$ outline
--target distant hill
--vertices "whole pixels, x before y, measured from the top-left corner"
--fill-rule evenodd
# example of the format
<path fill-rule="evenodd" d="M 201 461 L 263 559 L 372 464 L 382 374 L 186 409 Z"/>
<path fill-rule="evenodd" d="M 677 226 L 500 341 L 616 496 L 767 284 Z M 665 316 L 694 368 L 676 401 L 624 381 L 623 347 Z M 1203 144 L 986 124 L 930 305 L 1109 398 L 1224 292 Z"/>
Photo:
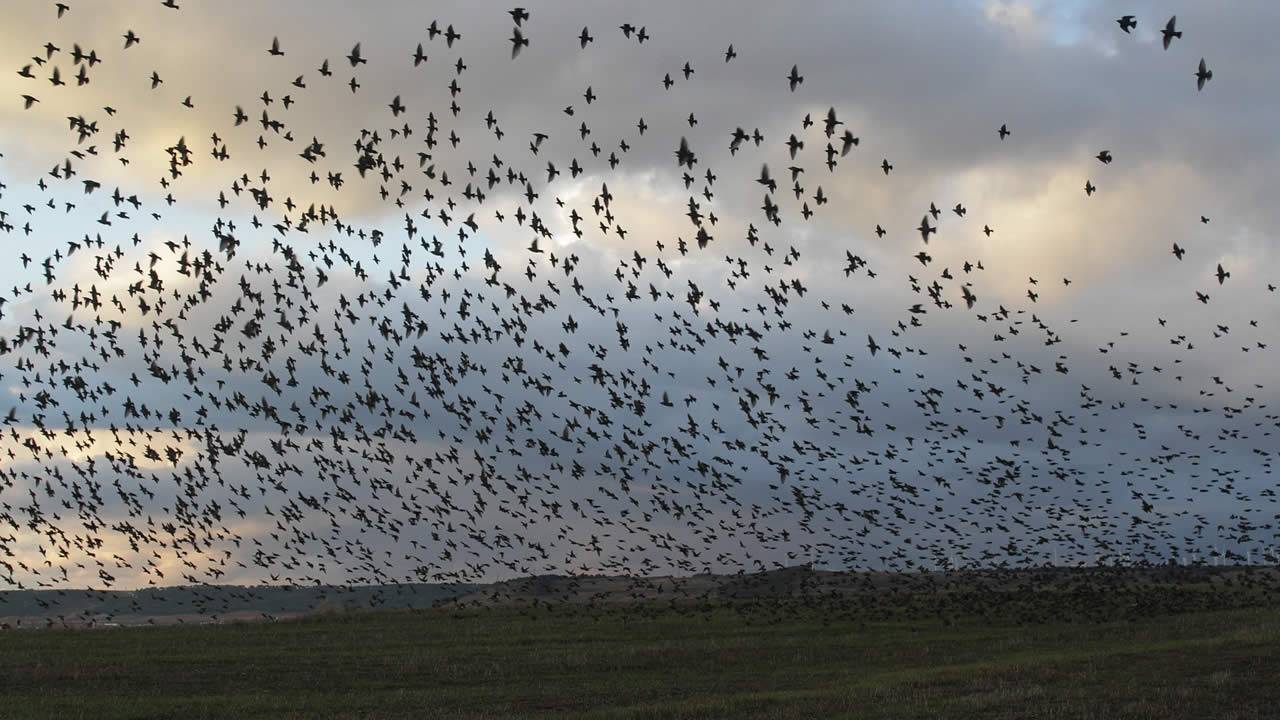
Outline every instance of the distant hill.
<path fill-rule="evenodd" d="M 486 584 L 399 584 L 352 586 L 182 586 L 131 591 L 62 590 L 21 590 L 0 592 L 0 627 L 130 625 L 263 620 L 380 609 L 469 608 L 503 606 L 654 606 L 663 604 L 783 602 L 828 603 L 837 608 L 887 613 L 1005 612 L 1020 608 L 1032 619 L 1053 612 L 1135 615 L 1205 609 L 1212 606 L 1245 606 L 1279 603 L 1280 571 L 1273 567 L 1160 566 L 1147 568 L 1056 568 L 909 573 L 829 571 L 799 566 L 746 574 L 645 577 L 594 575 L 540 575 Z"/>
<path fill-rule="evenodd" d="M 404 609 L 434 607 L 473 592 L 475 586 L 455 584 L 400 584 L 369 586 L 181 586 L 130 591 L 63 590 L 25 590 L 0 592 L 0 619 L 14 625 L 19 618 L 27 622 L 59 616 L 74 624 L 103 623 L 127 625 L 201 618 L 242 620 L 287 617 L 323 612 L 342 612 L 376 609 Z"/>

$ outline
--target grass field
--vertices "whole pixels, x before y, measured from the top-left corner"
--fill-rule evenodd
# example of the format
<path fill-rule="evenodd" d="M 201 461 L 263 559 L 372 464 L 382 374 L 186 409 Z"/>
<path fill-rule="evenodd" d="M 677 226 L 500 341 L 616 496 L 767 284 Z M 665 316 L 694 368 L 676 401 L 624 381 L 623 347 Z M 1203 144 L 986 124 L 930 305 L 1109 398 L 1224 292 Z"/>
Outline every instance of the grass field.
<path fill-rule="evenodd" d="M 1274 718 L 1280 715 L 1280 610 L 1259 608 L 1185 614 L 1110 623 L 1052 623 L 1023 626 L 977 619 L 950 622 L 833 620 L 819 609 L 788 612 L 784 621 L 763 623 L 764 612 L 745 616 L 726 608 L 655 613 L 542 610 L 535 619 L 508 607 L 487 609 L 366 612 L 266 623 L 85 630 L 37 630 L 0 633 L 0 718 L 559 718 Z"/>

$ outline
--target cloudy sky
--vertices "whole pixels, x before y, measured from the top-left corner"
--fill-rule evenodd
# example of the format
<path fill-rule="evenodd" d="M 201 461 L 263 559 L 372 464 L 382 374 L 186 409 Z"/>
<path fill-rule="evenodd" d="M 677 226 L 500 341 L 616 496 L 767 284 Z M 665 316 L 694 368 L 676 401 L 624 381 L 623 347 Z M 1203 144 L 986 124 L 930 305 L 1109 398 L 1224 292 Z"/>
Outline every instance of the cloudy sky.
<path fill-rule="evenodd" d="M 3 583 L 136 586 L 150 583 L 489 578 L 541 572 L 695 573 L 805 562 L 860 568 L 1157 560 L 1203 556 L 1258 560 L 1276 544 L 1272 477 L 1276 257 L 1277 109 L 1268 92 L 1275 4 L 1128 3 L 1138 27 L 1122 33 L 1113 2 L 815 3 L 802 11 L 780 3 L 528 3 L 519 57 L 513 58 L 508 6 L 341 3 L 75 2 L 60 20 L 52 3 L 21 1 L 1 28 L 0 181 L 8 262 L 0 264 L 2 378 L 9 395 L 0 519 Z M 1174 13 L 1183 36 L 1163 50 L 1160 30 Z M 932 203 L 940 210 L 927 246 L 917 229 Z M 1215 74 L 1200 92 L 1194 74 L 1202 57 Z M 676 162 L 682 138 L 697 159 L 691 169 Z M 170 172 L 177 147 L 190 148 L 190 163 Z M 736 129 L 764 138 L 730 146 Z M 777 189 L 757 183 L 766 165 Z M 842 156 L 845 130 L 859 141 Z"/>

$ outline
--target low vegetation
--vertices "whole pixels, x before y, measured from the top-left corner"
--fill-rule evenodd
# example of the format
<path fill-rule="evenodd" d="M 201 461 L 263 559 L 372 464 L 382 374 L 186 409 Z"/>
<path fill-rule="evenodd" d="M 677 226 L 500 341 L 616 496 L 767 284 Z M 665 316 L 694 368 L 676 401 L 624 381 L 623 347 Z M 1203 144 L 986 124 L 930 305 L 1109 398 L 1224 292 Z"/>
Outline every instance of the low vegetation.
<path fill-rule="evenodd" d="M 611 606 L 450 608 L 322 614 L 275 622 L 123 628 L 27 630 L 0 633 L 0 718 L 14 718 L 657 718 L 1267 718 L 1280 706 L 1280 609 L 1263 607 L 1191 612 L 1106 622 L 1068 620 L 1028 623 L 989 617 L 861 618 L 818 604 L 770 599 L 726 606 L 632 604 Z"/>

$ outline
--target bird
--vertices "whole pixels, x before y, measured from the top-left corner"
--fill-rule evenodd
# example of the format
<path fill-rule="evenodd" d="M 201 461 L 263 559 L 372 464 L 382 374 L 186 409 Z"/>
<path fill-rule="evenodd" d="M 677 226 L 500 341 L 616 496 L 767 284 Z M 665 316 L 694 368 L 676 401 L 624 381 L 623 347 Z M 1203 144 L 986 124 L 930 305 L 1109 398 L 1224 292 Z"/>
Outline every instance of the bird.
<path fill-rule="evenodd" d="M 354 68 L 361 64 L 367 64 L 367 59 L 363 58 L 361 54 L 361 43 L 357 42 L 346 57 L 347 57 L 351 67 Z"/>
<path fill-rule="evenodd" d="M 788 79 L 790 91 L 794 93 L 796 89 L 804 80 L 803 76 L 799 75 L 798 67 L 797 65 L 793 65 L 787 79 Z"/>
<path fill-rule="evenodd" d="M 518 56 L 522 48 L 529 46 L 529 40 L 524 37 L 517 21 L 517 26 L 513 28 L 513 34 L 510 40 L 512 44 L 511 54 L 511 58 L 514 59 Z"/>
<path fill-rule="evenodd" d="M 860 139 L 852 134 L 852 132 L 846 129 L 841 138 L 841 143 L 840 156 L 845 158 L 852 149 L 852 148 L 859 145 Z"/>
<path fill-rule="evenodd" d="M 1011 133 L 1008 129 L 1006 124 L 1002 124 L 998 130 L 999 139 L 1003 141 Z"/>
<path fill-rule="evenodd" d="M 687 138 L 681 137 L 678 148 L 675 152 L 678 166 L 686 166 L 691 169 L 697 161 L 696 157 L 690 148 Z"/>
<path fill-rule="evenodd" d="M 1116 20 L 1117 23 L 1123 31 L 1127 34 L 1137 26 L 1137 22 L 1134 15 L 1125 15 Z"/>
<path fill-rule="evenodd" d="M 1168 50 L 1173 39 L 1182 37 L 1182 32 L 1176 29 L 1176 15 L 1170 17 L 1162 31 L 1162 40 L 1164 50 Z"/>
<path fill-rule="evenodd" d="M 928 243 L 930 234 L 936 233 L 936 228 L 929 225 L 929 216 L 926 214 L 922 219 L 919 227 L 917 228 L 921 235 L 924 243 Z"/>
<path fill-rule="evenodd" d="M 1205 61 L 1202 57 L 1195 75 L 1197 79 L 1197 90 L 1202 91 L 1206 82 L 1207 82 L 1213 78 L 1213 72 L 1207 68 Z"/>

